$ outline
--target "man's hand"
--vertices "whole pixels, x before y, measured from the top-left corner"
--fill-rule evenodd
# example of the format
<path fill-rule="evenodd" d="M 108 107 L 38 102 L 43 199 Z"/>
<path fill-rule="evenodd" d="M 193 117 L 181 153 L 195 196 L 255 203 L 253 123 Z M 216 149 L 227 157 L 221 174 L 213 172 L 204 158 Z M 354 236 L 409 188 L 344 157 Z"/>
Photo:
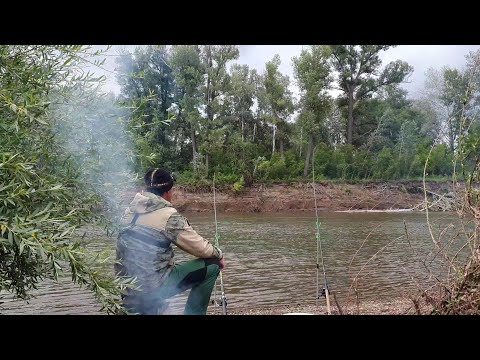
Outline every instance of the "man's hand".
<path fill-rule="evenodd" d="M 221 270 L 223 270 L 225 266 L 225 257 L 222 257 L 219 262 L 220 271 Z"/>

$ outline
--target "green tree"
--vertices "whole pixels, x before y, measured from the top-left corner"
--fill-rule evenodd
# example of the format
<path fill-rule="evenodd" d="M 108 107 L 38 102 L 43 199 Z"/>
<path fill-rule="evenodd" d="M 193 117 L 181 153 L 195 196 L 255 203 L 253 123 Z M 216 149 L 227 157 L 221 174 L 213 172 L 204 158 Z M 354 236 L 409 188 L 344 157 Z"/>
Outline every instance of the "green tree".
<path fill-rule="evenodd" d="M 462 116 L 466 117 L 469 109 L 468 108 L 464 109 L 466 102 L 467 91 L 469 84 L 468 73 L 463 73 L 456 69 L 445 68 L 443 71 L 443 87 L 440 99 L 442 103 L 446 106 L 448 110 L 447 127 L 448 139 L 451 152 L 455 150 L 458 138 L 461 134 L 461 124 Z M 464 127 L 469 127 L 466 123 Z M 467 122 L 470 119 L 466 118 Z M 463 110 L 465 113 L 461 114 Z"/>
<path fill-rule="evenodd" d="M 311 157 L 313 152 L 314 138 L 319 136 L 322 132 L 326 133 L 325 125 L 325 121 L 331 109 L 331 99 L 327 92 L 332 79 L 330 75 L 329 56 L 329 48 L 325 46 L 312 46 L 307 50 L 302 50 L 301 55 L 297 58 L 293 58 L 294 69 L 296 78 L 301 91 L 301 98 L 300 103 L 302 111 L 299 124 L 301 128 L 308 136 L 308 146 L 305 160 L 303 176 L 307 176 Z"/>
<path fill-rule="evenodd" d="M 231 113 L 234 118 L 233 124 L 241 129 L 241 138 L 243 143 L 245 140 L 245 131 L 249 130 L 253 131 L 253 116 L 251 110 L 254 103 L 255 89 L 254 77 L 249 69 L 248 65 L 242 65 L 234 64 L 231 68 L 231 85 L 229 93 L 229 98 L 232 108 Z"/>
<path fill-rule="evenodd" d="M 262 77 L 263 83 L 263 95 L 259 106 L 263 107 L 264 115 L 264 120 L 271 125 L 273 130 L 272 139 L 272 156 L 275 152 L 276 146 L 275 141 L 278 136 L 281 148 L 283 152 L 283 148 L 285 140 L 285 131 L 287 127 L 285 124 L 289 116 L 293 113 L 294 109 L 293 101 L 291 92 L 288 88 L 290 83 L 288 76 L 282 75 L 278 69 L 281 63 L 279 55 L 277 53 L 272 60 L 266 63 L 266 70 Z M 279 130 L 277 136 L 277 129 Z M 281 156 L 284 157 L 282 152 Z"/>
<path fill-rule="evenodd" d="M 347 106 L 347 134 L 346 138 L 348 144 L 353 144 L 353 137 L 356 127 L 354 116 L 354 110 L 356 105 L 360 100 L 371 96 L 384 86 L 401 83 L 414 69 L 406 63 L 399 60 L 390 62 L 381 73 L 379 68 L 383 64 L 379 56 L 379 52 L 388 50 L 391 46 L 387 45 L 330 45 L 331 55 L 331 61 L 335 69 L 338 73 L 338 81 L 339 89 L 343 92 L 344 96 L 343 100 Z"/>
<path fill-rule="evenodd" d="M 174 140 L 171 128 L 165 126 L 165 121 L 169 118 L 168 110 L 174 100 L 174 81 L 171 67 L 168 63 L 170 55 L 169 48 L 163 46 L 148 46 L 144 48 L 138 47 L 133 54 L 124 53 L 117 59 L 118 69 L 117 81 L 122 89 L 118 100 L 131 109 L 131 118 L 128 125 L 136 134 L 135 141 L 139 163 L 138 171 L 144 171 L 146 167 L 155 166 L 159 163 L 170 168 L 176 167 L 176 149 L 174 145 Z"/>
<path fill-rule="evenodd" d="M 230 76 L 227 71 L 227 63 L 238 58 L 239 54 L 238 46 L 230 45 L 202 45 L 201 58 L 205 73 L 205 81 L 202 90 L 204 97 L 204 101 L 206 116 L 206 120 L 202 123 L 204 131 L 201 149 L 205 156 L 206 175 L 208 176 L 210 166 L 209 162 L 211 153 L 217 149 L 217 147 L 223 145 L 223 139 L 224 131 L 222 121 L 216 117 L 220 113 L 223 106 L 223 99 L 230 85 Z"/>
<path fill-rule="evenodd" d="M 72 88 L 87 87 L 97 84 L 99 80 L 82 71 L 86 61 L 93 55 L 88 47 L 78 46 L 3 46 L 0 50 L 0 127 L 3 135 L 0 144 L 0 266 L 0 290 L 6 290 L 23 299 L 28 298 L 31 290 L 43 279 L 56 279 L 63 269 L 70 268 L 72 281 L 93 291 L 108 313 L 121 311 L 119 296 L 128 283 L 114 278 L 113 271 L 105 271 L 105 254 L 91 253 L 74 231 L 84 224 L 99 222 L 102 217 L 102 199 L 94 190 L 82 182 L 81 171 L 65 149 L 66 139 L 57 134 L 58 122 L 69 121 L 51 111 L 52 101 L 61 102 Z"/>
<path fill-rule="evenodd" d="M 198 171 L 196 164 L 196 160 L 198 156 L 198 141 L 197 132 L 201 116 L 199 110 L 201 99 L 200 87 L 203 81 L 204 72 L 200 57 L 200 47 L 195 45 L 187 46 L 178 45 L 173 47 L 171 63 L 177 88 L 179 109 L 177 117 L 177 122 L 181 124 L 182 120 L 184 120 L 189 129 L 192 151 L 192 163 L 194 172 Z"/>

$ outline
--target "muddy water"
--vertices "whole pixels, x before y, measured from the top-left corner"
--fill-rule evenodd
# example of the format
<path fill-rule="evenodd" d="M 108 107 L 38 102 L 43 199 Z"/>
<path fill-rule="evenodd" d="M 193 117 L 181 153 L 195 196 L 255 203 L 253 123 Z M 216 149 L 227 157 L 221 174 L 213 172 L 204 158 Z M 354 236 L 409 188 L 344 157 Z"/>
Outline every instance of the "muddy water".
<path fill-rule="evenodd" d="M 432 262 L 434 247 L 424 213 L 355 213 L 321 212 L 320 217 L 320 236 L 326 276 L 330 291 L 335 291 L 341 301 L 350 296 L 355 297 L 354 288 L 360 298 L 367 300 L 399 297 L 416 288 L 416 282 L 423 283 L 427 272 L 421 260 L 427 259 L 426 264 L 435 274 L 444 275 L 437 258 Z M 295 304 L 314 304 L 316 300 L 317 278 L 317 250 L 315 213 L 277 214 L 218 214 L 220 244 L 225 253 L 226 265 L 223 275 L 229 308 Z M 93 298 L 89 293 L 70 284 L 67 277 L 58 283 L 43 282 L 35 293 L 38 297 L 28 302 L 14 301 L 8 296 L 1 299 L 0 312 L 6 314 L 89 314 L 98 313 L 99 306 L 94 303 Z M 443 213 L 430 213 L 432 230 L 436 238 L 441 234 L 440 242 L 444 243 L 458 232 L 448 225 L 457 222 L 455 214 Z M 215 229 L 212 214 L 191 213 L 186 215 L 195 229 L 206 238 L 212 239 Z M 183 294 L 171 299 L 168 313 L 181 313 L 188 294 Z M 114 239 L 100 236 L 96 238 L 96 247 L 114 249 Z M 321 290 L 324 280 L 322 261 L 320 256 L 318 277 Z M 177 249 L 178 261 L 190 258 Z M 452 245 L 453 252 L 463 244 L 460 240 Z"/>

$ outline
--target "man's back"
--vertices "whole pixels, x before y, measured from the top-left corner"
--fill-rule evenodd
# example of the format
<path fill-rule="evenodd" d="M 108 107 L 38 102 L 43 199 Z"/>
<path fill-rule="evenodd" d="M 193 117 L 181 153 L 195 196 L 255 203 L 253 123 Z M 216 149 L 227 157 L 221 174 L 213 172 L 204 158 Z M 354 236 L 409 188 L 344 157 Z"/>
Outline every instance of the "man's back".
<path fill-rule="evenodd" d="M 224 265 L 222 251 L 198 234 L 190 225 L 187 219 L 178 213 L 171 203 L 174 179 L 167 171 L 160 169 L 152 169 L 145 174 L 146 192 L 137 193 L 125 212 L 124 219 L 124 226 L 117 239 L 117 258 L 120 262 L 116 266 L 117 274 L 121 276 L 136 277 L 141 291 L 130 291 L 124 299 L 125 306 L 132 312 L 143 314 L 158 314 L 166 299 L 191 288 L 185 310 L 185 314 L 205 314 L 214 282 Z M 198 258 L 179 264 L 175 264 L 172 244 Z"/>

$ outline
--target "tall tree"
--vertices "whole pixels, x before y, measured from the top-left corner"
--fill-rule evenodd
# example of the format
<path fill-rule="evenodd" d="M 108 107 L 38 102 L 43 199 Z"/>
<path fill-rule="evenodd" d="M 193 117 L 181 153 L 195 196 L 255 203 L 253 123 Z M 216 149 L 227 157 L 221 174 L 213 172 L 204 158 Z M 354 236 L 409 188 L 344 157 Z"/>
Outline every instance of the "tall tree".
<path fill-rule="evenodd" d="M 234 64 L 231 68 L 231 85 L 229 93 L 232 106 L 232 111 L 235 118 L 235 124 L 237 124 L 240 129 L 242 142 L 244 142 L 246 136 L 245 132 L 247 125 L 251 125 L 253 131 L 253 119 L 251 110 L 254 103 L 255 87 L 254 79 L 248 65 L 242 65 Z"/>
<path fill-rule="evenodd" d="M 470 102 L 468 106 L 464 106 L 464 100 L 466 97 L 469 84 L 469 79 L 468 72 L 463 72 L 457 69 L 447 67 L 443 67 L 440 71 L 430 68 L 427 70 L 425 84 L 424 100 L 432 107 L 442 122 L 441 126 L 443 129 L 441 133 L 448 144 L 451 151 L 454 151 L 458 140 L 462 119 L 468 119 L 467 114 L 473 104 Z"/>
<path fill-rule="evenodd" d="M 238 58 L 239 54 L 238 46 L 230 45 L 203 45 L 201 57 L 205 71 L 205 78 L 204 85 L 202 89 L 204 96 L 206 116 L 204 142 L 203 140 L 202 148 L 205 155 L 205 162 L 207 177 L 209 172 L 209 164 L 210 154 L 213 150 L 219 144 L 221 135 L 221 124 L 214 122 L 215 116 L 220 112 L 220 108 L 223 104 L 222 100 L 229 85 L 230 77 L 227 71 L 227 63 Z"/>
<path fill-rule="evenodd" d="M 201 101 L 200 87 L 203 81 L 204 73 L 200 57 L 200 48 L 196 45 L 187 46 L 177 45 L 172 48 L 171 64 L 177 88 L 178 96 L 179 112 L 177 116 L 180 121 L 184 118 L 190 129 L 190 137 L 192 149 L 192 163 L 194 167 L 194 171 L 197 171 L 196 160 L 198 148 L 197 143 L 197 137 L 196 133 L 200 117 L 199 108 Z"/>
<path fill-rule="evenodd" d="M 449 114 L 447 120 L 447 129 L 450 151 L 454 151 L 459 138 L 462 125 L 462 118 L 467 119 L 468 106 L 464 111 L 466 103 L 467 92 L 469 84 L 468 74 L 462 72 L 456 69 L 448 69 L 448 68 L 443 71 L 443 90 L 440 98 L 443 104 L 447 107 Z"/>
<path fill-rule="evenodd" d="M 322 46 L 312 46 L 307 50 L 302 50 L 301 55 L 297 58 L 293 58 L 295 78 L 296 78 L 301 91 L 300 106 L 301 104 L 302 114 L 299 119 L 301 128 L 308 137 L 308 146 L 306 154 L 303 176 L 307 176 L 315 139 L 325 127 L 324 123 L 331 108 L 331 99 L 327 91 L 332 80 L 330 74 L 329 55 L 330 55 L 328 47 Z"/>
<path fill-rule="evenodd" d="M 133 111 L 133 115 L 137 115 L 135 111 L 142 113 L 142 119 L 145 124 L 155 124 L 167 118 L 167 110 L 172 104 L 174 93 L 174 81 L 171 66 L 167 64 L 169 63 L 169 49 L 164 45 L 159 46 L 148 46 L 144 48 L 140 47 L 136 48 L 133 55 L 128 53 L 124 53 L 117 59 L 118 69 L 117 80 L 121 88 L 120 99 L 132 107 Z M 164 127 L 156 127 L 154 138 L 158 143 L 169 145 L 169 139 Z M 146 100 L 141 108 L 134 105 L 143 101 L 141 100 Z M 142 131 L 151 131 L 152 127 L 145 126 Z"/>
<path fill-rule="evenodd" d="M 119 100 L 131 109 L 131 118 L 129 124 L 132 130 L 136 133 L 135 141 L 140 161 L 138 171 L 144 171 L 146 167 L 157 166 L 158 162 L 167 167 L 176 167 L 177 152 L 174 143 L 175 139 L 171 128 L 166 126 L 164 122 L 168 117 L 168 110 L 174 101 L 175 87 L 172 69 L 170 65 L 170 51 L 165 45 L 157 46 L 137 47 L 133 54 L 124 53 L 117 59 L 118 69 L 117 79 L 121 89 Z"/>
<path fill-rule="evenodd" d="M 385 51 L 392 46 L 387 45 L 330 45 L 331 53 L 331 61 L 338 74 L 338 82 L 339 88 L 344 94 L 344 98 L 348 107 L 347 124 L 347 143 L 352 144 L 356 124 L 354 117 L 354 109 L 358 101 L 373 95 L 381 88 L 388 85 L 401 83 L 414 69 L 406 63 L 399 60 L 391 62 L 380 72 L 382 62 L 379 55 L 381 51 Z"/>
<path fill-rule="evenodd" d="M 272 60 L 266 63 L 266 68 L 263 77 L 264 96 L 262 97 L 263 104 L 259 104 L 265 108 L 265 120 L 272 125 L 273 134 L 272 137 L 272 154 L 274 153 L 276 148 L 275 143 L 277 128 L 280 131 L 278 135 L 280 143 L 280 148 L 283 148 L 284 134 L 281 132 L 284 127 L 282 123 L 286 122 L 289 116 L 293 113 L 294 109 L 293 101 L 291 92 L 288 88 L 290 83 L 288 76 L 282 75 L 278 69 L 281 63 L 280 57 L 277 53 Z"/>

